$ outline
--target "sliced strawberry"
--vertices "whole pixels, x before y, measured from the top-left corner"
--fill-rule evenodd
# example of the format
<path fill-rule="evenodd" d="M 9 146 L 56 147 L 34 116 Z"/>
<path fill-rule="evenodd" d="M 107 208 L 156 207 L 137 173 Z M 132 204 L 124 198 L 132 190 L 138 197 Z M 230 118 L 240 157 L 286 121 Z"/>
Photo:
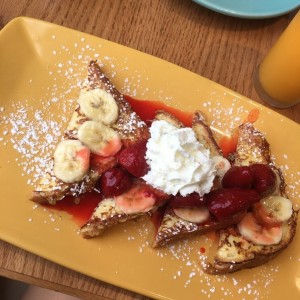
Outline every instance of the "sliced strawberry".
<path fill-rule="evenodd" d="M 191 208 L 196 207 L 202 207 L 204 203 L 204 199 L 197 193 L 193 193 L 186 196 L 181 196 L 183 195 L 178 194 L 170 199 L 169 204 L 170 206 L 174 208 L 187 207 Z"/>
<path fill-rule="evenodd" d="M 101 174 L 107 170 L 116 166 L 117 164 L 117 159 L 114 157 L 103 157 L 95 154 L 91 154 L 90 157 L 90 165 L 91 169 Z"/>
<path fill-rule="evenodd" d="M 149 170 L 149 167 L 147 163 L 145 158 L 146 152 L 146 146 L 147 142 L 148 141 L 145 140 L 138 142 L 128 147 L 121 151 L 118 157 L 119 164 L 123 167 L 130 173 L 136 177 L 141 177 L 145 175 L 146 175 Z"/>
<path fill-rule="evenodd" d="M 103 148 L 98 151 L 98 154 L 101 156 L 106 157 L 113 156 L 120 151 L 121 147 L 122 147 L 122 143 L 120 138 L 116 136 L 117 137 L 115 137 L 109 141 L 107 143 Z"/>
<path fill-rule="evenodd" d="M 220 221 L 231 217 L 237 213 L 243 211 L 247 210 L 251 205 L 259 201 L 260 197 L 258 193 L 254 190 L 248 190 L 232 188 L 228 189 L 221 189 L 223 188 L 212 191 L 204 196 L 205 198 L 206 204 L 210 212 Z"/>
<path fill-rule="evenodd" d="M 131 214 L 147 212 L 151 210 L 154 206 L 156 202 L 156 197 L 152 190 L 148 188 L 147 184 L 139 183 L 135 183 L 128 191 L 114 198 L 117 207 L 127 214 Z"/>

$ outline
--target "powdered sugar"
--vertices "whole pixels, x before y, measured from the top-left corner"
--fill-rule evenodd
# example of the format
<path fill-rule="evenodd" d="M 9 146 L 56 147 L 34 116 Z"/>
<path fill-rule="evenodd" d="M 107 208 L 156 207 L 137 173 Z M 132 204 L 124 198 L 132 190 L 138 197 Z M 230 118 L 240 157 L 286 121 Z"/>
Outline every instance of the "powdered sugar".
<path fill-rule="evenodd" d="M 85 84 L 86 66 L 91 59 L 99 59 L 99 63 L 107 72 L 108 77 L 118 80 L 121 92 L 142 98 L 149 92 L 148 82 L 149 78 L 138 70 L 128 69 L 126 56 L 121 61 L 101 53 L 101 44 L 96 48 L 87 43 L 85 38 L 78 38 L 77 42 L 67 46 L 62 44 L 57 48 L 50 50 L 50 55 L 56 58 L 55 64 L 47 66 L 47 72 L 51 85 L 43 89 L 43 97 L 22 99 L 18 98 L 10 99 L 8 107 L 0 107 L 0 135 L 1 147 L 12 146 L 16 154 L 16 160 L 20 168 L 22 176 L 28 177 L 27 181 L 28 185 L 34 185 L 42 173 L 49 167 L 55 145 L 62 137 L 65 125 L 69 121 L 70 113 L 74 107 L 79 89 Z M 276 261 L 269 265 L 248 272 L 246 279 L 238 274 L 213 277 L 205 274 L 202 269 L 206 262 L 208 254 L 201 254 L 198 250 L 201 245 L 208 245 L 209 241 L 205 238 L 187 240 L 170 245 L 163 249 L 158 249 L 153 252 L 162 264 L 150 267 L 158 273 L 164 273 L 164 276 L 168 276 L 188 292 L 190 287 L 196 285 L 199 298 L 214 298 L 214 295 L 222 293 L 223 297 L 218 299 L 236 299 L 236 292 L 242 300 L 250 295 L 252 299 L 262 299 L 268 297 L 273 286 L 278 283 L 277 276 L 282 270 L 284 266 L 278 266 Z M 228 134 L 242 121 L 249 111 L 234 98 L 229 107 L 223 106 L 222 102 L 215 99 L 216 95 L 212 92 L 211 97 L 198 105 L 207 111 L 213 128 L 217 131 Z M 288 193 L 292 199 L 299 199 L 300 172 L 291 172 L 289 166 L 289 155 L 283 153 L 281 159 L 284 163 L 278 166 L 284 171 L 288 185 Z M 151 233 L 147 226 L 140 226 L 138 230 L 138 236 L 134 236 L 131 232 L 125 231 L 124 245 L 138 242 L 137 252 L 141 255 L 150 248 L 149 234 Z M 60 216 L 47 211 L 48 216 L 44 221 L 46 226 L 62 220 Z M 163 89 L 152 92 L 156 100 L 173 100 L 172 96 L 166 95 Z M 166 259 L 173 260 L 175 267 L 170 276 L 166 266 L 161 267 Z M 38 84 L 36 78 L 27 78 L 27 84 L 36 88 Z M 36 227 L 34 215 L 27 220 Z M 291 259 L 299 263 L 300 258 L 292 254 Z M 118 74 L 122 73 L 131 75 L 119 79 Z M 59 37 L 51 34 L 51 41 L 57 41 Z M 133 124 L 128 123 L 126 130 L 130 131 Z M 58 226 L 53 226 L 54 230 L 58 232 L 62 229 Z M 70 57 L 66 60 L 61 57 L 66 54 Z M 42 209 L 38 206 L 34 205 L 33 210 Z M 224 122 L 224 116 L 230 121 Z M 299 203 L 294 203 L 297 208 Z"/>

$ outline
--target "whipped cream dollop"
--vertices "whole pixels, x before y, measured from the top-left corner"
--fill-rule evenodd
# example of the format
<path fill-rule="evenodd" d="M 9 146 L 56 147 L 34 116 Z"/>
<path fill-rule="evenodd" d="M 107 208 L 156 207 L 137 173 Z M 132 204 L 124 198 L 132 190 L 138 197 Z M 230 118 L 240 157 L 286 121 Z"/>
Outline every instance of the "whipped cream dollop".
<path fill-rule="evenodd" d="M 213 160 L 209 156 L 209 150 L 205 148 L 196 138 L 194 131 L 190 128 L 178 128 L 167 122 L 162 120 L 158 120 L 153 122 L 150 128 L 150 132 L 151 136 L 147 143 L 146 160 L 151 169 L 143 178 L 146 182 L 154 187 L 164 191 L 165 193 L 175 195 L 179 193 L 183 196 L 196 192 L 201 196 L 207 193 L 211 190 L 216 173 Z"/>

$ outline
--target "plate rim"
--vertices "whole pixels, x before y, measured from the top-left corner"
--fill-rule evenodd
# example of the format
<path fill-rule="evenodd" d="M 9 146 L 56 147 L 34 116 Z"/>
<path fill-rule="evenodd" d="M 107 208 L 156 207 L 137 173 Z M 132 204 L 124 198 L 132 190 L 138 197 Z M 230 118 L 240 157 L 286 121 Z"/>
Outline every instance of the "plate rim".
<path fill-rule="evenodd" d="M 230 9 L 225 5 L 220 5 L 212 3 L 211 2 L 210 0 L 191 0 L 197 4 L 202 6 L 219 13 L 230 16 L 235 17 L 249 19 L 256 19 L 271 18 L 280 16 L 288 13 L 293 11 L 300 7 L 300 3 L 298 4 L 292 5 L 284 9 L 268 12 L 264 10 L 259 12 L 250 12 L 246 10 L 236 10 Z"/>

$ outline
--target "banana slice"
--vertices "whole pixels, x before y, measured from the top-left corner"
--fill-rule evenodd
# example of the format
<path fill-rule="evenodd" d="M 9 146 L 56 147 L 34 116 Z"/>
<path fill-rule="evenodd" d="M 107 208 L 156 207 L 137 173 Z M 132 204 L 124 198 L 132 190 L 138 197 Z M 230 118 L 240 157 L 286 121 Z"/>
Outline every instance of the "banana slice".
<path fill-rule="evenodd" d="M 274 222 L 277 222 L 282 223 L 289 220 L 292 215 L 293 211 L 292 204 L 290 200 L 284 197 L 276 195 L 277 196 L 271 196 L 263 199 L 258 203 L 263 206 L 262 207 L 261 213 L 264 212 L 269 219 L 273 219 Z"/>
<path fill-rule="evenodd" d="M 54 175 L 59 179 L 67 183 L 72 183 L 77 182 L 83 179 L 89 169 L 90 150 L 79 141 L 77 140 L 64 140 L 58 144 L 54 153 Z"/>
<path fill-rule="evenodd" d="M 78 131 L 78 139 L 91 150 L 91 152 L 104 157 L 112 156 L 118 152 L 121 149 L 122 143 L 118 133 L 111 128 L 99 122 L 93 121 L 87 121 L 81 125 Z"/>
<path fill-rule="evenodd" d="M 173 208 L 175 214 L 180 218 L 189 222 L 196 223 L 201 223 L 207 220 L 209 216 L 209 212 L 207 208 L 203 206 L 204 207 L 195 207 L 191 208 L 187 207 L 177 208 Z"/>
<path fill-rule="evenodd" d="M 214 156 L 212 159 L 214 163 L 214 167 L 216 171 L 216 175 L 222 179 L 225 174 L 231 167 L 231 165 L 229 161 L 225 158 L 221 156 Z"/>
<path fill-rule="evenodd" d="M 150 192 L 147 189 L 144 184 L 140 185 L 134 186 L 130 189 L 124 193 L 118 196 L 114 197 L 116 205 L 116 208 L 122 211 L 127 214 L 132 214 L 149 212 L 155 206 L 156 200 L 155 196 Z"/>
<path fill-rule="evenodd" d="M 79 97 L 78 102 L 80 106 L 80 110 L 91 120 L 102 122 L 106 125 L 114 124 L 118 117 L 118 107 L 116 102 L 112 95 L 102 89 L 97 88 L 92 90 L 82 90 Z"/>
<path fill-rule="evenodd" d="M 240 233 L 245 239 L 259 245 L 275 245 L 281 242 L 283 233 L 282 226 L 266 227 L 259 224 L 251 212 L 246 214 L 246 215 L 240 222 L 237 226 Z"/>

